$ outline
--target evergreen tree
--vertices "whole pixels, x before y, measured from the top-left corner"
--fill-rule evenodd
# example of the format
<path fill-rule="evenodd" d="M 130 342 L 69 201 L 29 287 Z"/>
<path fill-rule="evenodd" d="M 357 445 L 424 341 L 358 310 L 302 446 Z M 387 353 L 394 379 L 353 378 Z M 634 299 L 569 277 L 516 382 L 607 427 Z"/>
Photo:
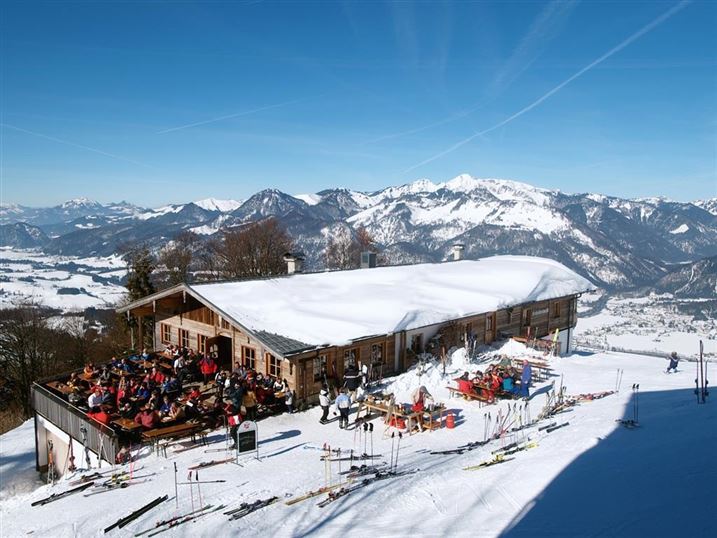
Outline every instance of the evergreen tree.
<path fill-rule="evenodd" d="M 140 246 L 129 251 L 124 258 L 128 267 L 127 281 L 126 286 L 128 290 L 129 301 L 134 301 L 142 298 L 155 292 L 155 287 L 152 281 L 152 275 L 156 266 L 154 258 L 146 246 Z"/>

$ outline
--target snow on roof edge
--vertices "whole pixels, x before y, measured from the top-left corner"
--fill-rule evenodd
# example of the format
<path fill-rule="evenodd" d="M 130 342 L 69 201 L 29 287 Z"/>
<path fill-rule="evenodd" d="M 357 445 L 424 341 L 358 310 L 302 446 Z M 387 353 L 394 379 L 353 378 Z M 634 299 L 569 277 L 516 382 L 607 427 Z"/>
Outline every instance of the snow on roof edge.
<path fill-rule="evenodd" d="M 517 305 L 572 295 L 595 289 L 591 283 L 563 265 L 551 259 L 523 256 L 496 256 L 477 260 L 381 267 L 369 269 L 288 275 L 280 277 L 234 282 L 195 284 L 190 286 L 195 293 L 222 311 L 237 324 L 252 332 L 264 331 L 316 346 L 345 345 L 370 335 L 387 334 L 414 329 Z"/>

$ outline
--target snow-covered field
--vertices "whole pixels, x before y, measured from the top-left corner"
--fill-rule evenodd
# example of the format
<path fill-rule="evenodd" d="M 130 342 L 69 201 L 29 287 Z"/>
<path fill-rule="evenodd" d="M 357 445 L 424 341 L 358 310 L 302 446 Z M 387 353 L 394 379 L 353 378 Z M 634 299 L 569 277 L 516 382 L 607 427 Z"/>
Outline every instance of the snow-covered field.
<path fill-rule="evenodd" d="M 652 352 L 662 355 L 675 351 L 684 356 L 695 357 L 699 355 L 699 341 L 703 341 L 705 353 L 712 357 L 717 357 L 717 321 L 714 317 L 701 320 L 680 312 L 675 306 L 675 299 L 668 295 L 650 295 L 646 297 L 610 297 L 603 308 L 598 313 L 591 315 L 585 314 L 596 301 L 600 300 L 601 292 L 585 294 L 581 297 L 578 322 L 575 333 L 578 342 L 595 348 Z"/>
<path fill-rule="evenodd" d="M 416 474 L 374 483 L 320 509 L 317 497 L 288 507 L 283 501 L 325 484 L 325 467 L 316 448 L 328 443 L 335 448 L 363 450 L 354 430 L 339 430 L 337 423 L 319 425 L 319 409 L 267 419 L 259 423 L 261 461 L 245 459 L 242 467 L 227 463 L 201 470 L 200 480 L 226 479 L 226 483 L 202 485 L 204 503 L 225 503 L 231 508 L 242 502 L 277 495 L 282 501 L 234 522 L 217 512 L 168 531 L 161 536 L 438 536 L 712 536 L 717 498 L 715 454 L 717 447 L 717 409 L 712 401 L 697 406 L 693 392 L 692 364 L 686 364 L 675 374 L 665 374 L 666 361 L 654 358 L 611 353 L 577 354 L 552 360 L 556 376 L 536 388 L 529 405 L 533 419 L 540 413 L 549 384 L 563 382 L 569 395 L 615 389 L 617 368 L 625 369 L 619 394 L 582 404 L 551 420 L 570 425 L 548 434 L 533 428 L 460 455 L 430 455 L 429 450 L 446 449 L 483 438 L 485 416 L 507 408 L 507 402 L 485 407 L 458 399 L 449 399 L 445 385 L 456 373 L 484 366 L 467 364 L 459 350 L 445 380 L 434 366 L 394 378 L 388 388 L 403 401 L 421 384 L 457 414 L 456 427 L 402 437 L 398 469 L 421 468 Z M 0 437 L 0 535 L 4 536 L 102 536 L 104 527 L 160 495 L 174 495 L 174 463 L 182 480 L 189 466 L 205 460 L 225 458 L 223 452 L 207 454 L 202 446 L 163 459 L 143 448 L 137 462 L 141 474 L 155 473 L 149 482 L 85 498 L 78 494 L 44 506 L 30 507 L 31 502 L 68 488 L 67 484 L 40 485 L 33 472 L 34 448 L 32 421 Z M 116 536 L 131 536 L 161 520 L 192 510 L 189 488 L 180 486 L 179 509 L 171 499 L 123 528 L 109 532 Z M 476 471 L 461 470 L 491 458 L 491 451 L 522 438 L 533 439 L 539 446 L 513 455 L 516 459 Z M 384 435 L 384 425 L 375 419 L 374 450 L 388 461 L 397 441 Z M 634 384 L 639 383 L 639 428 L 625 429 L 614 420 L 634 415 Z M 214 448 L 225 446 L 221 431 L 209 437 Z M 519 356 L 525 351 L 512 343 L 500 351 Z M 333 482 L 339 470 L 337 463 L 332 469 Z"/>
<path fill-rule="evenodd" d="M 46 306 L 60 309 L 64 311 L 80 311 L 90 307 L 101 308 L 112 308 L 127 292 L 120 282 L 126 273 L 124 260 L 117 256 L 101 258 L 81 258 L 69 256 L 52 256 L 29 250 L 20 250 L 0 247 L 0 308 L 13 306 L 19 302 L 31 299 Z"/>

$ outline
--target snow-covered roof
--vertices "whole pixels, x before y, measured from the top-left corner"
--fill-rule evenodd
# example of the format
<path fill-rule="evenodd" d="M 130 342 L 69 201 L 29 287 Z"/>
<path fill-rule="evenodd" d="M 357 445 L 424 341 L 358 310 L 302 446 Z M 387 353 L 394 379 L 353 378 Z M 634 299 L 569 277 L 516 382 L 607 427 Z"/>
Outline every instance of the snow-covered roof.
<path fill-rule="evenodd" d="M 246 281 L 191 285 L 191 291 L 216 307 L 240 325 L 254 332 L 273 333 L 315 346 L 328 345 L 344 345 L 358 338 L 412 329 L 524 303 L 572 295 L 594 288 L 590 282 L 559 263 L 549 259 L 523 256 L 498 256 L 482 259 L 430 264 L 424 264 L 293 275 L 285 277 Z"/>

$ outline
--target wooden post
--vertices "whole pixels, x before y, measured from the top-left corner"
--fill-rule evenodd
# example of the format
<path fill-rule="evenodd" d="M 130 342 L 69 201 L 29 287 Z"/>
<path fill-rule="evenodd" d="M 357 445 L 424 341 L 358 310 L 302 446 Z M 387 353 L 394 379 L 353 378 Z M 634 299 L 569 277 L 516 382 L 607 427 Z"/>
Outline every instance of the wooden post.
<path fill-rule="evenodd" d="M 136 319 L 138 319 L 138 350 L 142 351 L 141 350 L 144 346 L 144 329 L 143 325 L 144 317 L 140 316 Z"/>

